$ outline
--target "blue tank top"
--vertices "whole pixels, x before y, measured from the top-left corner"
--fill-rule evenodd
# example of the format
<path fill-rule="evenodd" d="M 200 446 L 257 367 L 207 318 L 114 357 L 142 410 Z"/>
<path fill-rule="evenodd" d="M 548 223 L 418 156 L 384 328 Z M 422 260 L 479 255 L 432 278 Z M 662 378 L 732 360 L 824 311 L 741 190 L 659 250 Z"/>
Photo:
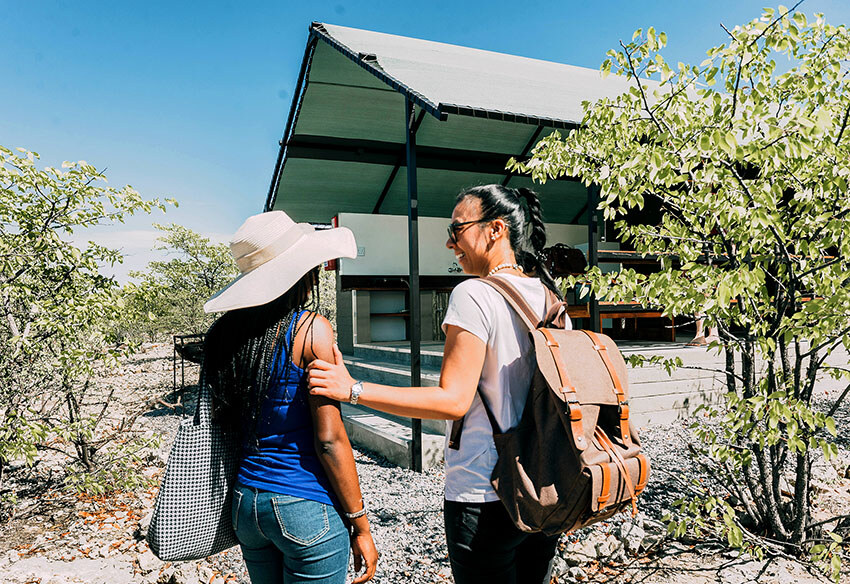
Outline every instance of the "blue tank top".
<path fill-rule="evenodd" d="M 330 504 L 335 504 L 335 498 L 328 479 L 315 451 L 313 422 L 307 400 L 308 394 L 307 376 L 305 370 L 290 362 L 290 353 L 283 350 L 274 365 L 282 374 L 279 381 L 270 385 L 257 422 L 256 441 L 248 439 L 243 446 L 241 462 L 237 478 L 238 482 L 246 486 Z M 291 348 L 294 328 L 304 311 L 295 314 L 285 334 L 285 347 Z"/>

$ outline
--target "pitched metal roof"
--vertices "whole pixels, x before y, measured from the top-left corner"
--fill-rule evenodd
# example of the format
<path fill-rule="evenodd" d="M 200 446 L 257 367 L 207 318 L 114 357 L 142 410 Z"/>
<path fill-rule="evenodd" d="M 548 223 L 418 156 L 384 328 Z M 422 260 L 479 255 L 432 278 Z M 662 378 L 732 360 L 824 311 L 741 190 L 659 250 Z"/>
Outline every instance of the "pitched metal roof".
<path fill-rule="evenodd" d="M 417 95 L 425 102 L 442 114 L 482 115 L 491 119 L 514 119 L 521 122 L 568 128 L 577 126 L 583 118 L 582 101 L 620 95 L 631 87 L 625 79 L 615 76 L 604 78 L 598 70 L 447 44 L 326 24 L 316 25 L 320 34 L 357 59 L 372 65 Z"/>
<path fill-rule="evenodd" d="M 532 185 L 528 177 L 511 177 L 504 167 L 510 156 L 524 157 L 539 139 L 556 130 L 563 132 L 576 128 L 582 117 L 582 101 L 620 94 L 630 88 L 627 81 L 615 76 L 604 78 L 595 70 L 476 49 L 313 22 L 265 208 L 285 210 L 298 221 L 328 222 L 337 212 L 357 212 L 407 214 L 405 142 L 406 136 L 405 99 L 416 104 L 419 213 L 424 216 L 450 216 L 456 192 L 470 185 L 509 181 L 509 186 L 533 186 L 539 193 L 548 222 L 575 223 L 585 221 L 586 187 L 572 180 L 549 181 L 546 185 Z"/>

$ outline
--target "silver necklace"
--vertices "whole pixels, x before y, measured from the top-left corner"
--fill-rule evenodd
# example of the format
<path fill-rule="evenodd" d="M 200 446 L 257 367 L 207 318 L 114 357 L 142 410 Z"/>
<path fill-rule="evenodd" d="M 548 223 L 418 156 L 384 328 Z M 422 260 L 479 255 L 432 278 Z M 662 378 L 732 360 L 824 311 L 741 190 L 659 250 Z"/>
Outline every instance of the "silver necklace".
<path fill-rule="evenodd" d="M 487 273 L 487 277 L 488 277 L 501 270 L 510 268 L 518 271 L 523 273 L 523 268 L 519 265 L 515 263 L 503 263 L 494 267 Z"/>

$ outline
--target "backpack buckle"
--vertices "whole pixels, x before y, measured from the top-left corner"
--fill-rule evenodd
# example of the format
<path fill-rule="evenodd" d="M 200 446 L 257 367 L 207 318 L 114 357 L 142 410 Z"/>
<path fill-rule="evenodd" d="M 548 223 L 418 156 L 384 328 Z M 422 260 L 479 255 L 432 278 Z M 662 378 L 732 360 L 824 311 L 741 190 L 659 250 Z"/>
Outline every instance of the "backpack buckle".
<path fill-rule="evenodd" d="M 582 411 L 580 406 L 580 402 L 575 398 L 569 398 L 566 400 L 568 407 L 568 411 L 566 412 L 572 422 L 577 422 L 582 420 Z"/>

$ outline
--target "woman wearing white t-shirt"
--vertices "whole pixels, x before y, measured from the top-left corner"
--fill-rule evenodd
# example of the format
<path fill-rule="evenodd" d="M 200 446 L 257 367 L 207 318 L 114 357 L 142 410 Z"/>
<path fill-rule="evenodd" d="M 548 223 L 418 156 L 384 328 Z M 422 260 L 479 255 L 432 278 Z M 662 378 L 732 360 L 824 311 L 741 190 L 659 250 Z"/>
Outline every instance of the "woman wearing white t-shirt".
<path fill-rule="evenodd" d="M 489 481 L 497 457 L 492 428 L 481 400 L 482 393 L 503 432 L 515 426 L 520 420 L 533 374 L 534 358 L 526 327 L 508 303 L 493 287 L 473 278 L 454 287 L 442 326 L 446 335 L 440 382 L 438 387 L 401 388 L 356 381 L 349 374 L 336 347 L 334 363 L 314 360 L 309 372 L 311 393 L 343 401 L 348 401 L 393 414 L 416 418 L 459 420 L 465 416 L 462 438 L 458 449 L 446 449 L 445 529 L 452 570 L 456 584 L 479 582 L 490 584 L 548 583 L 558 537 L 524 533 L 515 527 Z M 471 188 L 459 194 L 452 215 L 446 246 L 453 251 L 465 273 L 483 277 L 496 274 L 508 280 L 543 318 L 545 311 L 546 286 L 561 297 L 538 255 L 547 240 L 539 201 L 535 193 L 527 189 L 510 189 L 496 184 Z"/>

